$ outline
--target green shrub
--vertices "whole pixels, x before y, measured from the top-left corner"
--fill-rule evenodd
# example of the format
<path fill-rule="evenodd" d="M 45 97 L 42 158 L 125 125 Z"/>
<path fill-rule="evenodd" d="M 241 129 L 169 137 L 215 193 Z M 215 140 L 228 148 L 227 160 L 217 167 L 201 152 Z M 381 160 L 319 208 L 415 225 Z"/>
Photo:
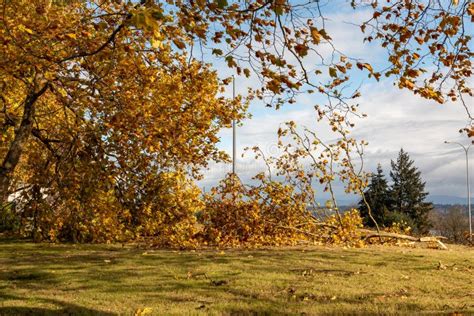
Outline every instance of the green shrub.
<path fill-rule="evenodd" d="M 0 233 L 10 232 L 14 232 L 19 230 L 20 226 L 20 220 L 19 215 L 16 211 L 15 205 L 13 204 L 8 204 L 4 206 L 0 206 Z"/>

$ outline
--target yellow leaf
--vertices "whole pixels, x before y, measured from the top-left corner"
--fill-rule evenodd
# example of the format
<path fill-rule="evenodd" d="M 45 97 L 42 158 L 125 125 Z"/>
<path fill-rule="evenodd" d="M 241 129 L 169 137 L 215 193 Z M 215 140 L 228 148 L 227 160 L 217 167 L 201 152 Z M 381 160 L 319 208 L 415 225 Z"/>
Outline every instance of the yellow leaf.
<path fill-rule="evenodd" d="M 18 27 L 19 30 L 23 32 L 30 33 L 28 34 L 32 34 L 34 33 L 33 30 L 30 29 L 21 24 Z"/>
<path fill-rule="evenodd" d="M 367 63 L 361 63 L 359 62 L 356 64 L 359 69 L 362 70 L 365 68 L 366 69 L 371 73 L 373 73 L 373 69 L 371 65 Z"/>
<path fill-rule="evenodd" d="M 336 65 L 336 67 L 340 72 L 345 73 L 346 73 L 346 68 L 344 66 L 340 65 Z"/>
<path fill-rule="evenodd" d="M 321 39 L 321 35 L 317 29 L 313 27 L 310 28 L 311 32 L 311 36 L 314 44 L 319 44 Z"/>
<path fill-rule="evenodd" d="M 403 77 L 400 79 L 400 83 L 399 85 L 402 89 L 402 87 L 406 87 L 411 90 L 415 87 L 414 82 L 404 77 Z"/>
<path fill-rule="evenodd" d="M 471 22 L 474 22 L 474 2 L 473 2 L 469 4 L 467 11 L 468 13 L 471 17 Z"/>
<path fill-rule="evenodd" d="M 371 65 L 367 63 L 364 63 L 363 66 L 365 68 L 370 72 L 372 73 L 373 71 L 373 69 Z"/>
<path fill-rule="evenodd" d="M 156 48 L 160 48 L 162 47 L 162 43 L 161 41 L 156 39 L 157 38 L 152 38 L 151 40 L 151 44 L 153 48 L 158 49 Z"/>
<path fill-rule="evenodd" d="M 424 42 L 424 39 L 420 37 L 416 36 L 418 37 L 415 37 L 415 39 L 421 46 Z"/>
<path fill-rule="evenodd" d="M 64 88 L 60 87 L 56 90 L 61 94 L 62 97 L 67 97 L 67 95 L 68 95 L 66 90 Z"/>
<path fill-rule="evenodd" d="M 66 33 L 66 37 L 67 37 L 71 39 L 77 39 L 77 38 L 76 34 L 72 33 L 68 33 L 67 35 Z"/>
<path fill-rule="evenodd" d="M 138 309 L 134 314 L 135 316 L 139 316 L 150 315 L 153 311 L 153 309 L 148 307 L 146 307 L 142 309 Z"/>

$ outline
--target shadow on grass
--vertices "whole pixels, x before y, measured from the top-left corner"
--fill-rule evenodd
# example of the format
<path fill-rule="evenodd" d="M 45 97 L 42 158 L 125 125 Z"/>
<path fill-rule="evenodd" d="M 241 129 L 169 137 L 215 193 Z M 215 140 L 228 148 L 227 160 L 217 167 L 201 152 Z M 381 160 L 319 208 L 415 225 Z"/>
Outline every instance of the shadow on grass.
<path fill-rule="evenodd" d="M 61 301 L 53 299 L 47 299 L 39 298 L 38 301 L 45 304 L 51 305 L 55 305 L 55 307 L 48 308 L 44 307 L 37 307 L 15 306 L 0 306 L 0 315 L 68 315 L 88 315 L 109 316 L 117 314 L 101 311 L 96 309 L 88 308 L 74 304 L 68 303 Z M 7 294 L 0 292 L 0 299 L 16 300 L 20 300 L 24 299 L 19 297 Z"/>
<path fill-rule="evenodd" d="M 226 251 L 224 256 L 212 251 L 195 252 L 157 251 L 105 245 L 74 245 L 34 244 L 23 241 L 0 241 L 0 285 L 3 281 L 7 286 L 0 287 L 0 300 L 12 301 L 17 307 L 0 307 L 0 315 L 114 315 L 57 300 L 33 296 L 37 289 L 46 293 L 51 290 L 50 296 L 56 298 L 63 292 L 81 291 L 86 300 L 96 295 L 102 295 L 102 300 L 111 301 L 125 297 L 132 297 L 130 303 L 165 302 L 184 303 L 188 306 L 196 303 L 196 309 L 201 305 L 200 300 L 210 300 L 205 305 L 219 304 L 226 315 L 274 315 L 292 313 L 305 304 L 329 305 L 339 303 L 347 306 L 345 313 L 351 314 L 359 310 L 369 301 L 378 306 L 385 304 L 375 299 L 382 294 L 332 299 L 322 294 L 304 295 L 297 290 L 302 299 L 294 301 L 284 292 L 273 290 L 272 286 L 301 281 L 309 271 L 316 281 L 324 279 L 330 282 L 341 282 L 360 273 L 361 264 L 379 267 L 399 265 L 400 256 L 394 255 L 372 258 L 371 254 L 363 252 L 322 250 L 313 251 L 283 250 L 237 252 Z M 15 297 L 7 289 L 12 288 L 31 291 L 32 299 L 41 303 L 27 308 L 25 298 Z M 409 302 L 398 304 L 401 311 L 416 311 L 421 307 Z M 266 284 L 262 293 L 251 286 L 257 282 L 253 278 L 259 279 Z M 420 259 L 414 256 L 404 257 L 411 264 L 418 263 Z M 222 286 L 214 286 L 212 280 L 226 281 Z M 243 302 L 245 307 L 239 309 L 236 302 Z M 192 273 L 201 273 L 199 277 L 193 277 Z M 329 274 L 336 279 L 325 278 Z M 124 302 L 124 308 L 131 307 Z M 45 309 L 46 304 L 54 306 Z"/>
<path fill-rule="evenodd" d="M 86 308 L 79 306 L 68 304 L 63 307 L 63 308 L 56 310 L 44 308 L 32 307 L 0 307 L 0 315 L 97 315 L 102 316 L 115 315 L 117 314 L 108 313 Z"/>

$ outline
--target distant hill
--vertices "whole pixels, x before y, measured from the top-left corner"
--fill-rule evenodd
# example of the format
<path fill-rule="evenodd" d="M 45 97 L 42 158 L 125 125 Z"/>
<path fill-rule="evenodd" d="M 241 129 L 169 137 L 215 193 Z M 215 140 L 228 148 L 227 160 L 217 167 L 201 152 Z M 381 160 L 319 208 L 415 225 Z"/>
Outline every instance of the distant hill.
<path fill-rule="evenodd" d="M 445 195 L 429 195 L 427 198 L 428 201 L 433 203 L 436 204 L 442 204 L 455 205 L 453 204 L 467 205 L 467 201 L 465 197 L 461 197 Z M 472 201 L 474 201 L 474 196 L 473 194 Z"/>
<path fill-rule="evenodd" d="M 426 198 L 428 202 L 432 202 L 433 204 L 450 205 L 468 205 L 465 197 L 452 196 L 448 195 L 430 195 Z M 352 195 L 350 196 L 346 196 L 338 197 L 337 201 L 340 207 L 343 208 L 348 206 L 352 206 L 357 205 L 358 201 L 359 200 L 357 196 Z M 324 206 L 326 200 L 321 198 L 316 201 Z M 472 195 L 472 201 L 474 205 L 474 191 Z"/>

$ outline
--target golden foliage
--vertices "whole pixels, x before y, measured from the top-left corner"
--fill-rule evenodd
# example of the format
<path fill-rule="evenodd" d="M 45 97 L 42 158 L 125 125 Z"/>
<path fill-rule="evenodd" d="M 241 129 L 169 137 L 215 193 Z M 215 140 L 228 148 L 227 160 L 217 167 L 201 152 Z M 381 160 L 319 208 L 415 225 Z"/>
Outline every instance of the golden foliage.
<path fill-rule="evenodd" d="M 38 239 L 105 242 L 149 237 L 158 246 L 194 247 L 197 241 L 196 213 L 202 215 L 204 230 L 200 234 L 204 241 L 219 245 L 240 245 L 293 244 L 300 239 L 318 240 L 324 231 L 307 206 L 317 209 L 312 185 L 317 180 L 332 197 L 328 205 L 331 226 L 337 221 L 337 230 L 328 232 L 327 242 L 357 246 L 355 228 L 359 225 L 356 213 L 339 214 L 332 183 L 338 179 L 343 182 L 348 193 L 361 193 L 367 182 L 366 174 L 356 168 L 353 155 L 362 157 L 364 144 L 348 136 L 352 126 L 349 117 L 357 112 L 353 101 L 361 95 L 358 90 L 346 92 L 353 66 L 350 59 L 334 47 L 331 37 L 317 19 L 301 18 L 308 13 L 323 18 L 318 1 L 304 4 L 288 1 L 136 1 L 96 0 L 78 1 L 16 0 L 2 2 L 0 24 L 0 203 L 4 204 L 11 193 L 16 193 L 24 233 L 31 233 Z M 445 8 L 437 2 L 428 7 L 418 1 L 407 1 L 383 7 L 374 1 L 372 18 L 360 27 L 370 41 L 377 40 L 389 53 L 390 68 L 383 74 L 395 77 L 400 88 L 406 88 L 423 97 L 441 102 L 473 95 L 467 79 L 472 75 L 470 37 L 463 32 L 473 11 L 469 1 L 456 1 L 454 7 Z M 327 144 L 314 132 L 306 128 L 300 131 L 292 121 L 279 131 L 281 157 L 263 157 L 270 173 L 256 176 L 257 185 L 245 187 L 234 177 L 227 178 L 202 201 L 192 180 L 200 177 L 200 170 L 211 161 L 225 161 L 229 157 L 217 148 L 219 130 L 245 118 L 247 101 L 255 97 L 267 101 L 269 106 L 295 102 L 295 95 L 300 92 L 319 93 L 328 98 L 328 105 L 315 105 L 318 121 L 324 120 L 338 136 L 337 142 Z M 210 65 L 194 54 L 196 44 L 222 62 L 238 75 L 257 76 L 261 84 L 250 88 L 248 98 L 227 99 L 221 96 L 230 78 L 220 79 Z M 323 57 L 318 62 L 324 68 L 307 71 L 303 58 L 319 56 L 318 47 L 325 44 L 333 50 L 330 62 Z M 356 66 L 379 81 L 381 75 L 370 62 L 356 60 Z M 271 165 L 285 181 L 275 181 L 271 176 Z M 434 70 L 423 69 L 425 61 L 433 61 Z M 326 84 L 319 79 L 328 72 Z M 287 135 L 293 143 L 282 144 Z M 465 130 L 471 135 L 472 127 Z"/>
<path fill-rule="evenodd" d="M 353 209 L 343 213 L 339 220 L 334 214 L 326 220 L 327 226 L 324 227 L 322 235 L 320 239 L 324 244 L 340 245 L 359 248 L 365 246 L 365 241 L 361 237 L 361 233 L 357 230 L 363 227 L 361 218 L 358 210 Z"/>
<path fill-rule="evenodd" d="M 195 237 L 197 230 L 196 214 L 203 211 L 204 207 L 204 203 L 201 197 L 201 191 L 181 172 L 174 172 L 161 174 L 155 179 L 153 184 L 150 183 L 153 194 L 149 200 L 142 204 L 133 217 L 136 223 L 135 234 L 140 237 L 150 240 L 153 246 L 166 247 L 194 248 L 197 244 Z"/>
<path fill-rule="evenodd" d="M 0 37 L 4 44 L 0 53 L 0 68 L 1 112 L 0 116 L 1 198 L 5 198 L 5 186 L 17 192 L 23 231 L 34 235 L 38 239 L 104 242 L 142 237 L 155 237 L 155 243 L 171 246 L 190 246 L 194 227 L 194 213 L 200 206 L 199 192 L 187 179 L 199 176 L 199 169 L 212 161 L 226 161 L 227 155 L 216 147 L 218 130 L 245 116 L 245 103 L 239 98 L 229 100 L 220 96 L 224 85 L 209 66 L 172 51 L 169 43 L 150 50 L 148 32 L 156 33 L 160 17 L 158 8 L 152 12 L 145 8 L 131 9 L 132 4 L 121 4 L 115 1 L 105 1 L 98 6 L 76 1 L 54 2 L 45 7 L 43 1 L 21 1 L 3 3 L 4 12 Z M 145 18 L 132 18 L 143 13 Z M 144 34 L 136 31 L 143 28 Z"/>
<path fill-rule="evenodd" d="M 421 1 L 412 1 L 379 3 L 376 1 L 372 2 L 373 16 L 362 24 L 361 29 L 366 35 L 365 41 L 379 41 L 380 45 L 390 54 L 388 60 L 391 66 L 384 72 L 387 77 L 393 76 L 398 79 L 400 88 L 405 88 L 427 99 L 431 99 L 443 104 L 448 99 L 455 100 L 460 99 L 464 102 L 463 95 L 472 97 L 472 89 L 469 84 L 468 78 L 472 76 L 472 53 L 469 46 L 473 35 L 465 30 L 473 27 L 469 22 L 469 15 L 472 23 L 472 3 L 466 0 L 460 2 L 456 1 L 439 2 L 428 3 Z M 353 6 L 357 7 L 359 1 L 353 1 Z"/>
<path fill-rule="evenodd" d="M 236 176 L 230 174 L 215 188 L 206 196 L 206 208 L 202 216 L 202 222 L 204 226 L 203 236 L 205 241 L 213 245 L 224 246 L 238 246 L 291 245 L 306 238 L 305 229 L 310 226 L 308 222 L 310 216 L 306 209 L 306 200 L 303 194 L 297 192 L 293 186 L 269 180 L 259 176 L 260 185 L 249 187 L 244 186 Z"/>
<path fill-rule="evenodd" d="M 358 229 L 362 227 L 362 219 L 357 210 L 348 211 L 341 216 L 331 215 L 323 221 L 316 220 L 313 213 L 307 208 L 308 203 L 303 194 L 297 193 L 296 188 L 291 185 L 262 179 L 260 185 L 247 188 L 242 185 L 239 179 L 231 174 L 206 197 L 206 209 L 203 214 L 202 221 L 204 228 L 202 237 L 205 243 L 222 247 L 248 247 L 294 245 L 300 243 L 325 244 L 352 247 L 363 247 L 365 243 Z"/>

